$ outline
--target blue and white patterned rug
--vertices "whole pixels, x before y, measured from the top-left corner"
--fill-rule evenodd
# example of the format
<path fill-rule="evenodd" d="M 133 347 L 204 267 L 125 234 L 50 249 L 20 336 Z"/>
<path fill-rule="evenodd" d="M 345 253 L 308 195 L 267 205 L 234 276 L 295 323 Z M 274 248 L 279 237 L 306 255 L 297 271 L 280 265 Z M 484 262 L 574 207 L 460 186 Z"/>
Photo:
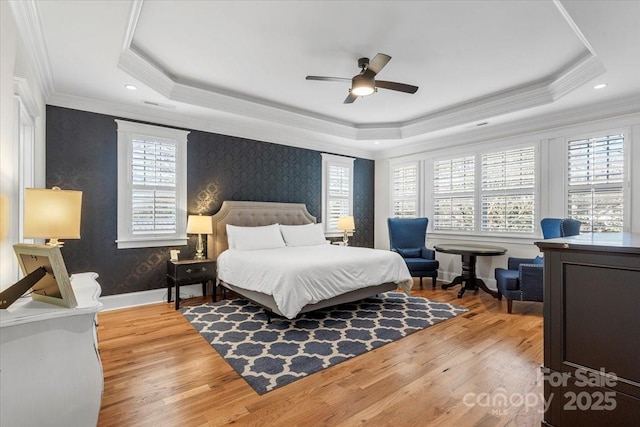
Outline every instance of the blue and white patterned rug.
<path fill-rule="evenodd" d="M 269 324 L 264 309 L 244 299 L 232 299 L 195 306 L 181 308 L 182 314 L 206 340 L 251 386 L 258 394 L 262 394 L 401 338 L 422 329 L 464 313 L 467 309 L 446 303 L 432 301 L 425 298 L 408 296 L 402 293 L 389 292 L 354 303 L 345 304 L 305 314 L 293 320 L 276 318 Z"/>

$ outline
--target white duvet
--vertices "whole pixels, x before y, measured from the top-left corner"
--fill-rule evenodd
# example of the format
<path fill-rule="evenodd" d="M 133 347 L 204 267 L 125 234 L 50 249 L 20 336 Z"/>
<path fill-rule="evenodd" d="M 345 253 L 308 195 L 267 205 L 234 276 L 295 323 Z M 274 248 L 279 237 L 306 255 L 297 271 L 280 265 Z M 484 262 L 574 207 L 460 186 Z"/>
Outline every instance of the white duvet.
<path fill-rule="evenodd" d="M 324 245 L 243 251 L 232 249 L 225 250 L 217 259 L 218 276 L 220 280 L 238 287 L 272 295 L 281 313 L 290 319 L 294 318 L 306 304 L 312 304 L 358 289 L 390 282 L 397 283 L 406 293 L 410 292 L 413 282 L 405 262 L 399 254 L 390 251 L 346 246 Z"/>

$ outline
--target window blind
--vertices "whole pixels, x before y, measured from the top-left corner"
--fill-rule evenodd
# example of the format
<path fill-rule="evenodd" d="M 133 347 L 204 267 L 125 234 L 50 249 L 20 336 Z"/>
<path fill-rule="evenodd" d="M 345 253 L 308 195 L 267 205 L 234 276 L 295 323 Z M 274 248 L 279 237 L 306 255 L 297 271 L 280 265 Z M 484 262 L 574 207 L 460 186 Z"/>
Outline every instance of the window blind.
<path fill-rule="evenodd" d="M 535 147 L 531 146 L 516 149 L 484 154 L 482 156 L 481 191 L 481 231 L 496 232 L 534 232 L 535 196 Z"/>
<path fill-rule="evenodd" d="M 416 162 L 415 164 L 399 166 L 394 167 L 392 174 L 393 198 L 393 216 L 401 218 L 414 218 L 417 216 L 418 200 L 418 166 Z"/>
<path fill-rule="evenodd" d="M 171 142 L 137 139 L 132 139 L 131 171 L 132 189 L 132 202 L 131 231 L 133 235 L 164 234 L 176 233 L 177 228 L 176 157 L 176 144 Z"/>
<path fill-rule="evenodd" d="M 568 186 L 567 209 L 568 216 L 582 221 L 581 232 L 622 232 L 624 219 L 624 134 L 615 134 L 593 138 L 572 140 L 568 142 L 567 182 Z"/>
<path fill-rule="evenodd" d="M 473 156 L 435 161 L 433 167 L 434 216 L 433 229 L 438 230 L 448 230 L 473 231 L 475 226 L 475 160 Z"/>
<path fill-rule="evenodd" d="M 338 217 L 350 215 L 351 209 L 350 205 L 351 201 L 351 185 L 350 180 L 351 172 L 349 167 L 332 164 L 328 165 L 328 189 L 327 196 L 328 216 L 327 220 L 329 225 L 329 229 L 337 230 L 338 222 Z"/>

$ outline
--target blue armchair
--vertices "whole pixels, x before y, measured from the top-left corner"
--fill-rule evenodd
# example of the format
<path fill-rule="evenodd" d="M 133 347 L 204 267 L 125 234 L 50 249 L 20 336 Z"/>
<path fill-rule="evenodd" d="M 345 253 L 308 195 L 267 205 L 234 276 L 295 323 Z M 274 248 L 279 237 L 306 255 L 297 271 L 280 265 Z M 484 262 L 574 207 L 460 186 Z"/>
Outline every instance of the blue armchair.
<path fill-rule="evenodd" d="M 581 221 L 570 218 L 545 218 L 541 220 L 541 227 L 544 239 L 556 238 L 561 237 L 566 237 L 580 234 Z"/>
<path fill-rule="evenodd" d="M 498 290 L 500 294 L 500 300 L 504 294 L 507 300 L 507 309 L 508 313 L 512 313 L 512 304 L 513 300 L 543 302 L 543 260 L 540 256 L 533 259 L 515 258 L 508 258 L 508 268 L 495 268 L 495 277 Z M 578 235 L 580 232 L 581 222 L 577 220 L 569 218 L 545 218 L 541 220 L 541 228 L 545 239 Z"/>
<path fill-rule="evenodd" d="M 511 315 L 513 300 L 543 302 L 543 260 L 540 256 L 532 259 L 508 257 L 508 269 L 500 268 L 495 268 L 495 277 L 498 290 L 500 294 L 499 299 L 505 296 L 507 300 L 507 311 Z"/>
<path fill-rule="evenodd" d="M 403 258 L 412 276 L 420 278 L 420 286 L 422 289 L 422 277 L 432 277 L 432 285 L 435 289 L 439 263 L 435 258 L 435 251 L 426 248 L 425 243 L 428 218 L 388 218 L 388 224 L 390 243 L 390 249 L 400 254 Z"/>

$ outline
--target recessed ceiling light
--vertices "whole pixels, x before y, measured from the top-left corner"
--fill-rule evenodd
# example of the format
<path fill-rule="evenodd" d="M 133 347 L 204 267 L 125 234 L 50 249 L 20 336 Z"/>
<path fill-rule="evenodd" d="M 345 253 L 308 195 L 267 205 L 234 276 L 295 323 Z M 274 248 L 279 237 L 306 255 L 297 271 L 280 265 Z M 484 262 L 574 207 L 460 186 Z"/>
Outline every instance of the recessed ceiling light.
<path fill-rule="evenodd" d="M 600 83 L 602 84 L 598 84 L 593 87 L 595 89 L 601 89 L 606 87 L 608 85 L 605 83 Z"/>
<path fill-rule="evenodd" d="M 375 141 L 374 142 L 375 145 L 379 145 L 381 141 L 377 140 Z"/>
<path fill-rule="evenodd" d="M 137 87 L 134 85 L 130 84 L 126 84 L 125 87 L 126 89 L 134 91 L 135 90 L 137 90 Z"/>

